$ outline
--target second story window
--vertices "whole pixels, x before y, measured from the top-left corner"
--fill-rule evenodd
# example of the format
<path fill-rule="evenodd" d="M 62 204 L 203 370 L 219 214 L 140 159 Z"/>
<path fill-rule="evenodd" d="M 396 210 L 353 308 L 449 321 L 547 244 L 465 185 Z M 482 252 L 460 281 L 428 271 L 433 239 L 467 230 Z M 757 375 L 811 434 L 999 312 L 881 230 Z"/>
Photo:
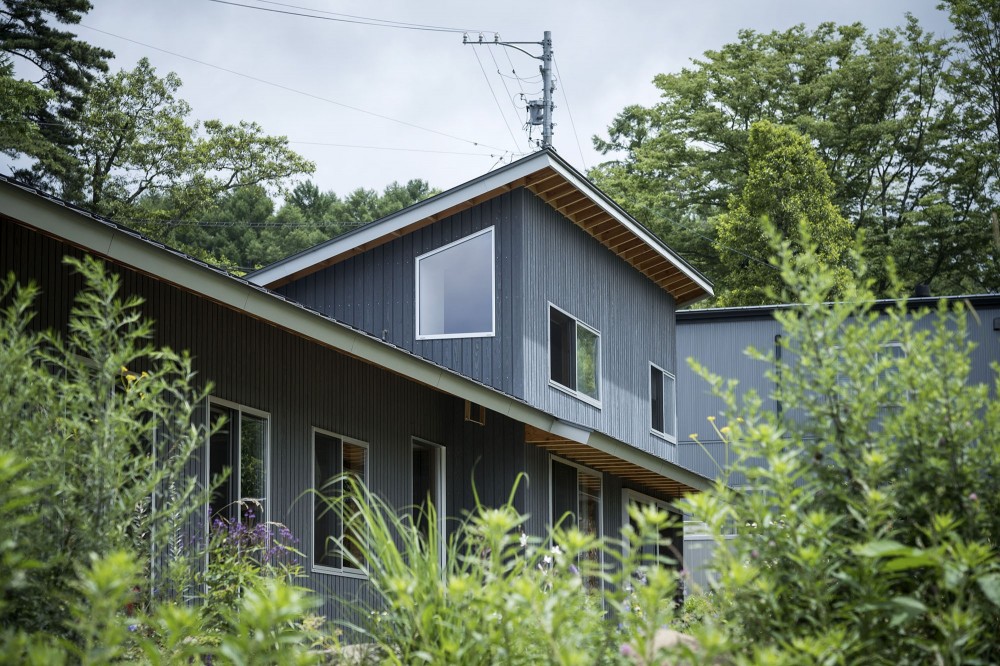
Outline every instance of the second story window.
<path fill-rule="evenodd" d="M 674 376 L 651 363 L 650 368 L 650 389 L 651 429 L 655 434 L 659 434 L 671 441 L 676 442 L 676 381 Z"/>
<path fill-rule="evenodd" d="M 581 399 L 599 405 L 600 401 L 600 333 L 577 320 L 568 314 L 551 305 L 549 309 L 550 321 L 549 335 L 550 355 L 550 380 L 558 387 L 567 389 Z"/>
<path fill-rule="evenodd" d="M 494 229 L 491 227 L 419 256 L 416 259 L 416 339 L 430 339 L 493 336 L 495 331 Z"/>

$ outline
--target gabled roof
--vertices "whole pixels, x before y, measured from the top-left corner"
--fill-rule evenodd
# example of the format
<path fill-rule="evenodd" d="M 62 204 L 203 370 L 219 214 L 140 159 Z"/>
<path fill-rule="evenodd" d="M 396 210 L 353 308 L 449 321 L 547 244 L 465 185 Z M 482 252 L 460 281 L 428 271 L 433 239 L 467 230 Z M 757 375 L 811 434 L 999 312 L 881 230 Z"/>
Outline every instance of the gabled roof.
<path fill-rule="evenodd" d="M 714 294 L 710 282 L 554 152 L 541 151 L 348 233 L 282 260 L 248 275 L 250 281 L 273 289 L 520 187 L 527 188 L 674 297 L 678 305 L 686 305 Z"/>
<path fill-rule="evenodd" d="M 527 429 L 555 436 L 557 442 L 568 437 L 603 456 L 593 466 L 674 496 L 693 490 L 704 490 L 711 486 L 711 479 L 598 432 L 576 427 L 513 396 L 504 393 L 327 316 L 240 277 L 235 276 L 147 238 L 138 233 L 0 173 L 0 226 L 11 224 L 24 226 L 207 300 L 285 330 L 294 335 L 384 369 L 444 393 L 472 401 L 524 424 Z"/>

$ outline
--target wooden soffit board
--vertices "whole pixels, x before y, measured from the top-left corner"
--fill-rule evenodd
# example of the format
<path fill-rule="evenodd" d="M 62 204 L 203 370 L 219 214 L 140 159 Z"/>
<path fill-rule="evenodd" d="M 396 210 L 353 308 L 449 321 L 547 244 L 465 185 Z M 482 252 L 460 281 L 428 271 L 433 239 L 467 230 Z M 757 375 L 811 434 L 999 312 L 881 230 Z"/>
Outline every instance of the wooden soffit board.
<path fill-rule="evenodd" d="M 578 442 L 563 438 L 530 425 L 525 425 L 525 442 L 546 450 L 555 455 L 599 471 L 609 473 L 659 493 L 666 499 L 676 499 L 697 490 L 679 481 L 665 477 L 634 463 L 623 460 L 613 455 Z"/>
<path fill-rule="evenodd" d="M 537 172 L 532 180 L 523 184 L 526 188 L 580 227 L 623 260 L 673 296 L 679 306 L 704 297 L 704 289 L 695 281 L 679 270 L 677 266 L 650 246 L 645 239 L 623 225 L 597 202 L 581 193 L 579 197 L 570 196 L 570 192 L 580 192 L 553 168 L 548 167 Z"/>

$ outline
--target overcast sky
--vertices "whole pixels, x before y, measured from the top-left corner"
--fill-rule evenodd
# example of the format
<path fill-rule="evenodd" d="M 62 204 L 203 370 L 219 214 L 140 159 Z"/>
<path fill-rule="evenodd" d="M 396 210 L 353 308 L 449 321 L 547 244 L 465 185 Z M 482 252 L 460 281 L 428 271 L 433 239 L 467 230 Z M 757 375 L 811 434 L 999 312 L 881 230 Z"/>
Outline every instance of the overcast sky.
<path fill-rule="evenodd" d="M 317 164 L 313 179 L 322 189 L 344 194 L 357 187 L 381 189 L 389 182 L 421 177 L 442 190 L 479 176 L 512 156 L 529 151 L 520 92 L 539 98 L 538 61 L 516 51 L 463 45 L 461 33 L 398 29 L 296 16 L 202 0 L 93 0 L 94 8 L 76 29 L 85 41 L 114 51 L 113 70 L 133 67 L 140 57 L 148 57 L 161 75 L 175 71 L 184 83 L 179 95 L 192 105 L 192 118 L 258 122 L 268 134 L 288 136 L 294 149 Z M 325 12 L 468 30 L 472 40 L 483 30 L 488 41 L 496 30 L 507 41 L 540 41 L 545 30 L 551 31 L 557 71 L 554 147 L 581 171 L 602 160 L 590 143 L 627 104 L 654 104 L 658 95 L 650 80 L 660 72 L 675 72 L 706 51 L 735 40 L 738 29 L 781 30 L 802 22 L 811 27 L 823 21 L 862 22 L 871 29 L 901 25 L 908 10 L 937 35 L 951 34 L 946 15 L 935 9 L 936 0 L 640 0 L 583 0 L 546 2 L 446 0 L 335 1 L 331 0 L 232 0 L 253 7 L 341 18 Z M 522 47 L 539 54 L 539 45 Z"/>

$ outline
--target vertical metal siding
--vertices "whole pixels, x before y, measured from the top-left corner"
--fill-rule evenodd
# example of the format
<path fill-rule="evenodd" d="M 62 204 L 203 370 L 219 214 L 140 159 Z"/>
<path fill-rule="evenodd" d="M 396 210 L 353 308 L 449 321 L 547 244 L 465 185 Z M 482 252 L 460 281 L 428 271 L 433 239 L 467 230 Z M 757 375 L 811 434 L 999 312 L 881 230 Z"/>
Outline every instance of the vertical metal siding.
<path fill-rule="evenodd" d="M 524 279 L 522 288 L 524 308 L 524 360 L 525 400 L 558 417 L 600 431 L 668 461 L 676 462 L 676 445 L 650 433 L 649 363 L 676 374 L 674 301 L 672 297 L 533 194 L 523 189 L 516 191 L 523 208 Z M 601 408 L 597 408 L 549 385 L 548 328 L 550 302 L 601 333 Z"/>
<path fill-rule="evenodd" d="M 521 375 L 520 296 L 521 228 L 509 193 L 497 197 L 286 285 L 279 290 L 286 296 L 348 324 L 385 339 L 389 342 L 511 395 L 523 397 Z M 415 257 L 490 226 L 495 226 L 495 337 L 417 340 L 415 333 Z"/>

